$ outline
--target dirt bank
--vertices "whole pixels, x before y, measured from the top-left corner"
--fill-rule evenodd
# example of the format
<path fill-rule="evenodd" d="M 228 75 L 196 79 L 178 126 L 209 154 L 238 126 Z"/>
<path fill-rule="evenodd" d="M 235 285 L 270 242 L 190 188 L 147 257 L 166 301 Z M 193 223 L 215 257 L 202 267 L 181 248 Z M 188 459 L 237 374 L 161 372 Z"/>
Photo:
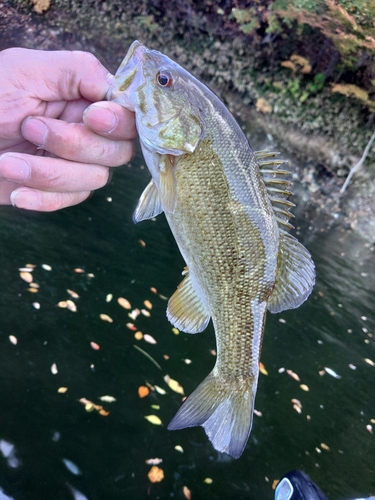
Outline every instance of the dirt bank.
<path fill-rule="evenodd" d="M 193 9 L 190 3 L 179 3 L 180 14 L 167 14 L 154 2 L 133 2 L 88 0 L 84 2 L 74 0 L 34 1 L 19 0 L 0 3 L 0 49 L 14 45 L 42 49 L 80 49 L 92 51 L 111 71 L 115 71 L 131 42 L 138 37 L 147 45 L 165 52 L 214 88 L 234 112 L 241 114 L 242 119 L 250 119 L 276 138 L 305 165 L 301 175 L 309 190 L 312 221 L 324 228 L 337 221 L 355 230 L 371 241 L 375 241 L 375 190 L 373 165 L 375 153 L 371 153 L 366 163 L 344 195 L 339 196 L 339 190 L 349 170 L 358 160 L 372 133 L 369 123 L 373 115 L 357 100 L 332 93 L 330 86 L 314 91 L 302 74 L 281 65 L 277 39 L 251 40 L 229 23 L 221 23 L 217 15 L 205 15 Z M 317 37 L 316 44 L 324 43 Z"/>

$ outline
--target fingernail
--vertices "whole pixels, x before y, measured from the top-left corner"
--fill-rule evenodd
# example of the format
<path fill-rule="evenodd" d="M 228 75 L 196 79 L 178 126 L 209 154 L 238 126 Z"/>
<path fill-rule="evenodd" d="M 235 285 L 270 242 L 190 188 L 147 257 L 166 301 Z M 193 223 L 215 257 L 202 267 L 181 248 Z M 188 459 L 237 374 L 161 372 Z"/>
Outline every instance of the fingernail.
<path fill-rule="evenodd" d="M 37 210 L 40 206 L 40 199 L 39 195 L 36 191 L 23 188 L 21 188 L 12 192 L 10 196 L 10 200 L 13 206 L 19 208 L 31 210 Z"/>
<path fill-rule="evenodd" d="M 31 168 L 29 163 L 23 159 L 12 155 L 6 154 L 1 156 L 0 157 L 0 176 L 7 180 L 18 181 L 25 181 L 30 176 Z"/>
<path fill-rule="evenodd" d="M 22 125 L 22 134 L 24 138 L 36 145 L 40 148 L 43 148 L 47 138 L 48 129 L 44 122 L 36 118 L 32 117 L 27 117 L 24 121 Z"/>
<path fill-rule="evenodd" d="M 118 122 L 118 117 L 113 111 L 99 106 L 91 105 L 85 110 L 84 115 L 85 119 L 89 118 L 90 122 L 95 128 L 99 132 L 105 132 L 110 133 L 114 129 Z"/>

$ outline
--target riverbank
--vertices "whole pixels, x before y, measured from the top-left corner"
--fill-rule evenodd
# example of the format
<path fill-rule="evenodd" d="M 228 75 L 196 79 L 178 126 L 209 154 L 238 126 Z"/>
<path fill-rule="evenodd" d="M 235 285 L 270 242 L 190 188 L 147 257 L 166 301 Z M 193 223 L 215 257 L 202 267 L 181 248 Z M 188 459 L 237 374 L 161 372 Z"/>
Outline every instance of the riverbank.
<path fill-rule="evenodd" d="M 278 44 L 282 43 L 282 37 L 273 39 L 265 34 L 262 40 L 248 38 L 229 21 L 221 22 L 225 16 L 224 8 L 200 17 L 189 4 L 173 11 L 173 1 L 167 15 L 155 1 L 153 9 L 148 2 L 135 4 L 116 0 L 83 2 L 55 0 L 52 4 L 47 0 L 33 2 L 19 0 L 0 4 L 0 15 L 1 48 L 14 45 L 42 49 L 80 49 L 92 51 L 111 71 L 115 71 L 131 42 L 137 38 L 147 45 L 165 52 L 215 89 L 235 114 L 240 114 L 243 121 L 250 120 L 270 134 L 305 165 L 300 176 L 310 192 L 310 200 L 316 219 L 311 222 L 327 227 L 329 223 L 320 224 L 321 218 L 339 222 L 356 231 L 370 241 L 375 241 L 375 199 L 374 170 L 375 153 L 371 152 L 366 162 L 345 193 L 340 196 L 339 191 L 349 170 L 359 159 L 373 131 L 369 124 L 373 115 L 360 101 L 332 92 L 332 84 L 320 88 L 317 80 L 315 90 L 306 76 L 306 62 L 293 60 L 288 53 L 281 61 Z M 324 49 L 324 40 L 316 37 L 317 51 Z"/>

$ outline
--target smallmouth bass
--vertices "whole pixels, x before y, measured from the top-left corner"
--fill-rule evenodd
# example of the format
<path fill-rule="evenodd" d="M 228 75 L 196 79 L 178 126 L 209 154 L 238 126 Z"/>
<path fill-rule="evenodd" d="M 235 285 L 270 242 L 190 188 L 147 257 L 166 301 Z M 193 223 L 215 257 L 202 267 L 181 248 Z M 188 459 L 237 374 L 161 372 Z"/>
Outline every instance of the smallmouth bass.
<path fill-rule="evenodd" d="M 288 221 L 290 217 L 289 182 L 283 177 L 289 172 L 279 169 L 283 161 L 275 159 L 276 153 L 260 152 L 254 153 L 241 129 L 226 107 L 208 88 L 168 57 L 134 41 L 113 79 L 107 98 L 135 112 L 137 129 L 144 157 L 152 178 L 142 194 L 133 216 L 135 222 L 152 218 L 164 211 L 167 220 L 186 264 L 183 280 L 168 302 L 167 317 L 176 328 L 188 333 L 202 332 L 212 318 L 218 347 L 216 363 L 209 375 L 185 401 L 169 425 L 172 430 L 201 425 L 216 450 L 238 458 L 245 448 L 251 429 L 259 371 L 259 362 L 267 309 L 273 313 L 300 306 L 310 294 L 315 281 L 314 265 L 310 254 L 288 231 L 292 226 Z"/>

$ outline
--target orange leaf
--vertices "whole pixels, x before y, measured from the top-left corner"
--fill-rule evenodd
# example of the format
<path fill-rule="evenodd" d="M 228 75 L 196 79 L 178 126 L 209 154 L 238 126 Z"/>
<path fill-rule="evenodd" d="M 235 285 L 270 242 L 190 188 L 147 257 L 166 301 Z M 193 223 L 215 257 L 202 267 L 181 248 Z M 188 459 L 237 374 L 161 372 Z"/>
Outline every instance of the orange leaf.
<path fill-rule="evenodd" d="M 148 477 L 151 483 L 160 482 L 164 479 L 164 473 L 162 469 L 156 466 L 153 466 L 148 473 Z"/>
<path fill-rule="evenodd" d="M 191 500 L 191 492 L 187 486 L 184 486 L 183 489 L 183 493 L 185 497 L 187 500 Z"/>
<path fill-rule="evenodd" d="M 144 397 L 148 396 L 149 392 L 150 392 L 147 386 L 140 386 L 138 389 L 138 394 L 140 398 L 144 398 Z"/>

